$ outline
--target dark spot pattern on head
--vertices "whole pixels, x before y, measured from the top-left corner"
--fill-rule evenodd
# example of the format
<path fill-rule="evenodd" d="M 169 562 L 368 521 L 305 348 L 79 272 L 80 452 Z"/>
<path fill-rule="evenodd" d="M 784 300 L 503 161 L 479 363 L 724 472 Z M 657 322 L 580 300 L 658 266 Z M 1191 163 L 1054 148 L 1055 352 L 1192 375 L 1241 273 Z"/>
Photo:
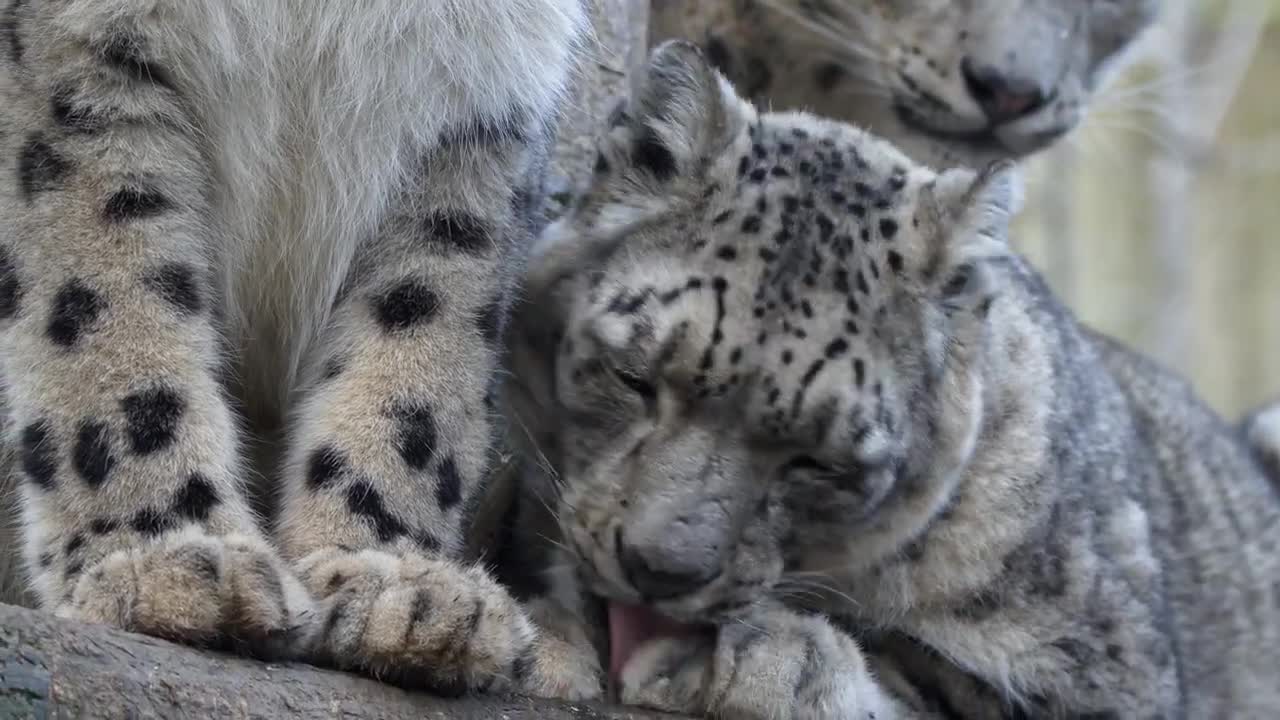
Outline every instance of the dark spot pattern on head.
<path fill-rule="evenodd" d="M 31 483 L 44 490 L 50 490 L 54 487 L 57 468 L 57 446 L 53 436 L 52 428 L 46 421 L 36 421 L 24 427 L 21 434 L 20 443 L 21 464 L 24 472 Z"/>

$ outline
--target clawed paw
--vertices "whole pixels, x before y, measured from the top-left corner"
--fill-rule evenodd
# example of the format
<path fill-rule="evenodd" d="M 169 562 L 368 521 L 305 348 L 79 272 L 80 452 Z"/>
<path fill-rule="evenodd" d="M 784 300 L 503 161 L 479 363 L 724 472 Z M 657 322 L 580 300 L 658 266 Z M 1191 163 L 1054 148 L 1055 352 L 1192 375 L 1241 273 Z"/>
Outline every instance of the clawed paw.
<path fill-rule="evenodd" d="M 56 610 L 58 616 L 107 625 L 192 645 L 225 648 L 267 659 L 295 658 L 305 644 L 313 608 L 307 592 L 276 555 L 261 541 L 243 536 L 211 537 L 193 528 L 148 544 L 112 553 L 83 571 L 69 599 Z"/>
<path fill-rule="evenodd" d="M 646 707 L 672 713 L 702 715 L 707 711 L 708 701 L 707 695 L 711 690 L 715 646 L 712 639 L 701 636 L 660 637 L 641 646 L 629 660 L 619 679 L 619 698 L 624 704 Z"/>
<path fill-rule="evenodd" d="M 744 621 L 718 627 L 712 635 L 663 636 L 649 640 L 637 649 L 620 673 L 620 699 L 625 703 L 670 712 L 723 719 L 784 718 L 811 720 L 852 717 L 890 717 L 889 702 L 868 671 L 862 653 L 853 639 L 831 626 L 824 618 L 800 616 L 784 609 L 762 610 Z"/>
<path fill-rule="evenodd" d="M 360 671 L 401 686 L 420 687 L 447 694 L 480 691 L 524 693 L 582 700 L 600 695 L 599 673 L 571 643 L 541 631 L 515 599 L 482 569 L 414 555 L 397 555 L 374 550 L 350 551 L 334 548 L 308 555 L 300 565 L 304 582 L 318 602 L 318 625 L 313 647 L 316 658 L 334 666 Z"/>

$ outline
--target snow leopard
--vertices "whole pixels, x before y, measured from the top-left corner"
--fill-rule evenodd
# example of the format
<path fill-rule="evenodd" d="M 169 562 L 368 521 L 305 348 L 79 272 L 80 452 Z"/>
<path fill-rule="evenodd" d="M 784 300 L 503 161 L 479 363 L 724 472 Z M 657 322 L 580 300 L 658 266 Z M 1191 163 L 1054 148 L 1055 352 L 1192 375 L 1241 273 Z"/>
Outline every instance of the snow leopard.
<path fill-rule="evenodd" d="M 511 281 L 522 267 L 535 226 L 548 149 L 589 32 L 587 9 L 579 0 L 364 0 L 354 3 L 222 0 L 8 0 L 0 10 L 0 364 L 5 454 L 17 469 L 23 563 L 37 604 L 61 616 L 266 657 L 321 662 L 443 692 L 508 691 L 571 698 L 598 696 L 600 671 L 595 657 L 539 624 L 542 607 L 522 604 L 463 553 L 468 518 L 490 472 L 498 437 L 493 394 Z"/>
<path fill-rule="evenodd" d="M 553 471 L 525 488 L 527 521 L 555 542 L 546 574 L 552 595 L 569 608 L 604 602 L 611 690 L 626 703 L 711 718 L 1149 718 L 1270 717 L 1280 704 L 1280 495 L 1238 432 L 1203 403 L 1183 378 L 1079 322 L 1008 242 L 1018 172 L 1005 160 L 979 169 L 930 169 L 864 129 L 797 111 L 763 112 L 744 100 L 695 45 L 674 40 L 657 46 L 632 101 L 604 132 L 592 179 L 570 212 L 550 227 L 536 245 L 506 337 L 513 375 L 504 393 L 538 460 Z"/>

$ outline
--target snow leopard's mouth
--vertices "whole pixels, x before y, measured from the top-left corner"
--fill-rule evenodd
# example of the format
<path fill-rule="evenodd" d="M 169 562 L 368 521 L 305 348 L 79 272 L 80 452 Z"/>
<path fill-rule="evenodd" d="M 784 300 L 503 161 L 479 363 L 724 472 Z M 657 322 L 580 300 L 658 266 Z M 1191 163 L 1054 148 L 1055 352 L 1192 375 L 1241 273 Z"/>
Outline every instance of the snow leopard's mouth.
<path fill-rule="evenodd" d="M 893 110 L 901 123 L 910 129 L 928 137 L 954 145 L 965 147 L 971 152 L 985 155 L 1019 157 L 1039 150 L 1053 143 L 1067 131 L 1069 127 L 1059 127 L 1039 132 L 1016 132 L 1009 125 L 999 126 L 989 125 L 975 130 L 959 130 L 940 127 L 937 123 L 931 122 L 921 113 L 902 103 L 894 103 Z"/>
<path fill-rule="evenodd" d="M 609 638 L 609 677 L 616 683 L 621 677 L 623 670 L 639 649 L 649 641 L 664 637 L 681 637 L 700 632 L 704 626 L 680 622 L 662 615 L 648 607 L 632 605 L 610 599 L 607 607 Z"/>
<path fill-rule="evenodd" d="M 981 152 L 1005 154 L 1010 152 L 996 135 L 990 126 L 975 130 L 955 130 L 942 128 L 930 122 L 919 112 L 904 104 L 894 103 L 893 110 L 899 120 L 910 129 L 930 137 L 950 143 L 956 143 L 964 145 Z"/>

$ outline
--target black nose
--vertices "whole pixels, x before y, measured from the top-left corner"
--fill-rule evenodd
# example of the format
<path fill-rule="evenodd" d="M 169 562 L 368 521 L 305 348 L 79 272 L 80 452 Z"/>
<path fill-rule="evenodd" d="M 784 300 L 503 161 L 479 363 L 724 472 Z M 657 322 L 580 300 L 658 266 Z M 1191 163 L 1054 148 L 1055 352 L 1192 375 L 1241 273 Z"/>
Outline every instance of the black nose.
<path fill-rule="evenodd" d="M 719 563 L 706 563 L 706 553 L 694 553 L 694 558 L 704 560 L 692 564 L 680 561 L 679 553 L 649 552 L 625 544 L 620 532 L 617 537 L 617 553 L 624 573 L 631 584 L 647 600 L 664 600 L 690 594 L 707 585 L 720 574 Z"/>
<path fill-rule="evenodd" d="M 967 57 L 960 65 L 969 91 L 990 121 L 995 124 L 1007 123 L 1032 113 L 1044 106 L 1049 95 L 1036 81 L 1005 73 L 991 66 L 975 64 Z"/>

